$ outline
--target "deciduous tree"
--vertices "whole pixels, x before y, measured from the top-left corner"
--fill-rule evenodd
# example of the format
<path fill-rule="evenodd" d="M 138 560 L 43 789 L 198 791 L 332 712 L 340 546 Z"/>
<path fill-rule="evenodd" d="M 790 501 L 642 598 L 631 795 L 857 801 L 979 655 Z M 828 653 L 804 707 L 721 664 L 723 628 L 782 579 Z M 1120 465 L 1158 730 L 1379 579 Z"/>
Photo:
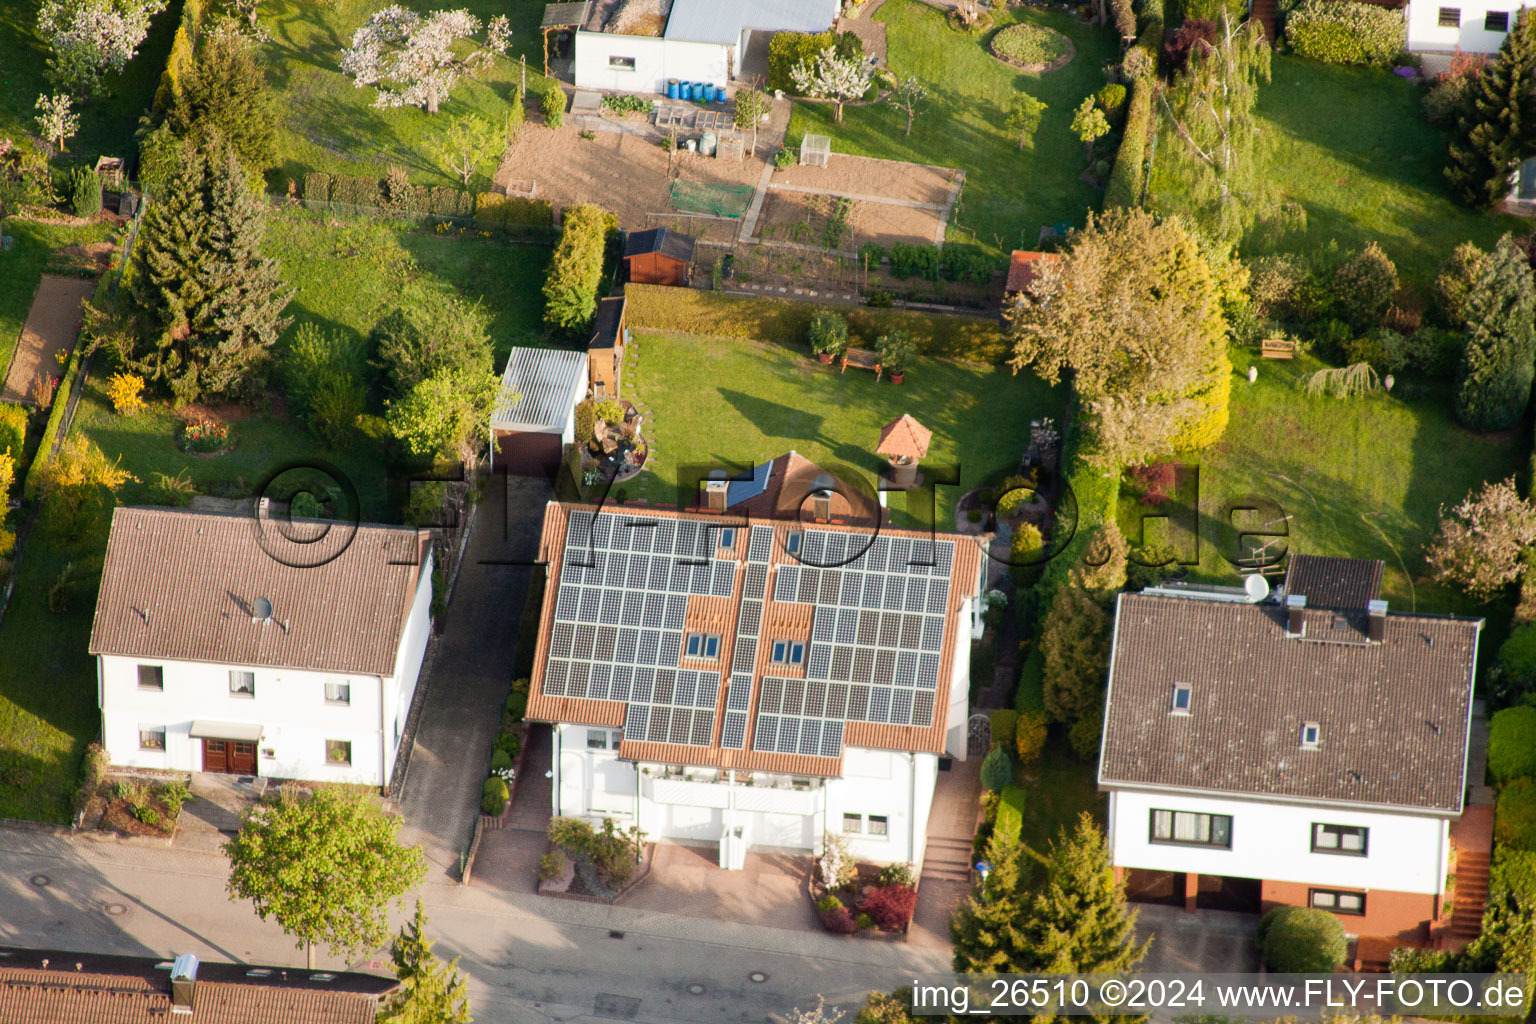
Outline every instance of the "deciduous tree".
<path fill-rule="evenodd" d="M 1093 437 L 1087 459 L 1097 466 L 1115 467 L 1214 442 L 1225 428 L 1230 377 L 1220 285 L 1195 237 L 1176 219 L 1161 220 L 1142 210 L 1119 209 L 1090 219 L 1060 263 L 1045 265 L 1029 296 L 1006 310 L 1015 370 L 1029 367 L 1054 384 L 1070 369 L 1078 395 L 1083 399 Z"/>
<path fill-rule="evenodd" d="M 912 74 L 895 75 L 891 80 L 891 98 L 903 111 L 906 116 L 905 135 L 910 136 L 917 111 L 917 104 L 927 97 L 928 91 L 921 79 Z"/>
<path fill-rule="evenodd" d="M 873 78 L 873 68 L 863 56 L 841 56 L 834 47 L 827 47 L 818 53 L 813 60 L 795 65 L 790 72 L 792 81 L 801 95 L 811 98 L 833 100 L 835 105 L 835 121 L 841 122 L 844 102 L 861 98 L 869 88 Z"/>
<path fill-rule="evenodd" d="M 1038 127 L 1047 105 L 1033 96 L 1023 93 L 1016 97 L 1005 118 L 1005 126 L 1011 135 L 1016 137 L 1019 151 L 1023 151 Z"/>
<path fill-rule="evenodd" d="M 1070 128 L 1085 145 L 1088 161 L 1092 161 L 1095 141 L 1109 132 L 1110 128 L 1105 112 L 1097 105 L 1094 96 L 1087 96 L 1074 113 Z"/>
<path fill-rule="evenodd" d="M 403 398 L 387 403 L 386 419 L 392 434 L 414 454 L 456 459 L 465 464 L 472 464 L 478 456 L 480 447 L 488 438 L 490 417 L 498 397 L 499 381 L 494 374 L 441 368 L 414 386 Z"/>
<path fill-rule="evenodd" d="M 1536 27 L 1536 19 L 1528 8 L 1519 10 L 1495 60 L 1477 77 L 1470 88 L 1471 99 L 1458 117 L 1455 140 L 1451 143 L 1445 175 L 1453 193 L 1462 203 L 1474 208 L 1488 208 L 1504 200 L 1510 189 L 1509 181 L 1522 160 L 1536 152 Z"/>
<path fill-rule="evenodd" d="M 473 114 L 452 116 L 433 137 L 431 143 L 433 151 L 445 168 L 460 180 L 467 190 L 476 171 L 486 162 L 500 156 L 506 142 L 500 129 L 490 121 Z"/>
<path fill-rule="evenodd" d="M 401 987 L 387 997 L 380 1009 L 379 1021 L 391 1024 L 470 1024 L 471 1018 L 465 980 L 458 969 L 459 957 L 445 964 L 432 952 L 434 942 L 425 937 L 426 917 L 422 903 L 418 897 L 413 920 L 402 927 L 391 948 L 392 961 Z"/>
<path fill-rule="evenodd" d="M 438 10 L 424 16 L 396 4 L 375 12 L 354 34 L 350 46 L 342 52 L 341 71 L 354 79 L 358 87 L 377 86 L 376 108 L 415 106 L 434 114 L 462 79 L 483 73 L 499 54 L 505 53 L 511 40 L 510 24 L 506 16 L 497 16 L 486 23 L 484 41 L 477 44 L 474 39 L 482 30 L 482 21 L 465 10 Z"/>
<path fill-rule="evenodd" d="M 1458 374 L 1455 414 L 1464 425 L 1481 430 L 1507 429 L 1521 420 L 1529 404 L 1536 367 L 1536 287 L 1529 264 L 1509 235 L 1504 236 L 1490 255 L 1479 263 L 1465 305 L 1467 339 Z"/>
<path fill-rule="evenodd" d="M 230 146 L 216 132 L 183 148 L 181 163 L 159 200 L 147 208 L 134 252 L 133 294 L 149 324 L 149 337 L 127 356 L 128 367 L 150 379 L 166 381 L 180 401 L 194 401 L 203 395 L 237 396 L 248 393 L 259 383 L 273 343 L 290 321 L 281 315 L 294 291 L 282 281 L 278 264 L 262 252 L 267 216 L 262 200 L 250 191 L 249 177 Z"/>
<path fill-rule="evenodd" d="M 396 838 L 400 819 L 385 815 L 375 799 L 363 793 L 330 786 L 306 792 L 292 787 L 247 811 L 238 835 L 224 845 L 232 866 L 227 888 L 232 898 L 252 901 L 259 918 L 271 918 L 306 951 L 312 968 L 316 943 L 325 943 L 336 954 L 354 958 L 381 946 L 388 937 L 387 908 L 420 882 L 426 871 L 420 849 L 402 847 Z"/>
<path fill-rule="evenodd" d="M 97 88 L 105 75 L 121 73 L 147 35 L 151 20 L 166 7 L 166 0 L 44 0 L 36 17 L 39 33 L 52 49 L 47 65 L 56 86 L 78 95 L 89 94 Z"/>
<path fill-rule="evenodd" d="M 1523 564 L 1522 556 L 1536 541 L 1536 504 L 1521 495 L 1512 477 L 1501 482 L 1488 482 L 1451 509 L 1442 508 L 1439 531 L 1426 550 L 1427 563 L 1437 580 L 1456 584 L 1477 597 L 1491 598 L 1520 576 Z"/>
<path fill-rule="evenodd" d="M 51 95 L 39 95 L 34 108 L 39 111 L 34 119 L 47 146 L 53 151 L 66 152 L 65 141 L 77 133 L 79 126 L 79 116 L 71 110 L 72 101 L 69 95 L 62 93 L 55 93 Z"/>

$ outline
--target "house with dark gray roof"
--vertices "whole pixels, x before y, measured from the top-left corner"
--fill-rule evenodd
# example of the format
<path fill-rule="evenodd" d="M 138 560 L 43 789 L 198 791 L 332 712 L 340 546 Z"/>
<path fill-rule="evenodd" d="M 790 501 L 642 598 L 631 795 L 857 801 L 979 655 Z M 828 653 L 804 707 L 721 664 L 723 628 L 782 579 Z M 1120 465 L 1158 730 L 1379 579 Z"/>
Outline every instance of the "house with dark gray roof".
<path fill-rule="evenodd" d="M 1381 597 L 1382 562 L 1293 555 L 1279 590 L 1167 586 L 1121 595 L 1117 608 L 1098 780 L 1109 796 L 1111 856 L 1133 892 L 1194 906 L 1312 906 L 1338 915 L 1347 933 L 1423 942 L 1444 910 L 1445 879 L 1453 860 L 1454 828 L 1465 812 L 1473 721 L 1473 684 L 1481 620 L 1392 610 Z"/>
<path fill-rule="evenodd" d="M 428 535 L 416 528 L 290 517 L 268 506 L 242 516 L 177 509 L 124 507 L 114 510 L 89 646 L 97 660 L 103 741 L 112 764 L 127 767 L 353 783 L 388 786 L 431 629 L 432 558 Z"/>

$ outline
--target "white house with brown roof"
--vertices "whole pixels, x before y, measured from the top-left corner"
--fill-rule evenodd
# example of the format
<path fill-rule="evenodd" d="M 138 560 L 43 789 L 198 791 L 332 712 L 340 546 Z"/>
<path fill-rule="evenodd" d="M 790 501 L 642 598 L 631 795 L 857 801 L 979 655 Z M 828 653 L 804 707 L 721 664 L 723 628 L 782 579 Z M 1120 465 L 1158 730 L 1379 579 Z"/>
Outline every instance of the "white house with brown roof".
<path fill-rule="evenodd" d="M 113 765 L 388 786 L 430 632 L 431 552 L 424 533 L 413 528 L 204 513 L 162 508 L 119 508 L 114 512 L 89 649 L 97 658 L 103 744 Z"/>
<path fill-rule="evenodd" d="M 540 550 L 548 574 L 527 717 L 554 724 L 554 813 L 639 826 L 652 839 L 718 842 L 721 866 L 739 867 L 752 846 L 818 850 L 828 832 L 846 835 L 858 857 L 871 861 L 921 863 L 927 820 L 941 759 L 965 756 L 971 635 L 986 557 L 976 538 L 824 522 L 761 518 L 746 514 L 670 511 L 549 504 Z"/>
<path fill-rule="evenodd" d="M 1099 775 L 1100 788 L 1108 792 L 1111 856 L 1134 894 L 1168 897 L 1189 907 L 1307 905 L 1335 913 L 1348 934 L 1423 943 L 1442 912 L 1446 878 L 1467 798 L 1469 750 L 1479 620 L 1391 611 L 1380 597 L 1382 562 L 1292 555 L 1283 588 L 1256 601 L 1243 589 L 1170 586 L 1121 595 L 1118 603 Z"/>

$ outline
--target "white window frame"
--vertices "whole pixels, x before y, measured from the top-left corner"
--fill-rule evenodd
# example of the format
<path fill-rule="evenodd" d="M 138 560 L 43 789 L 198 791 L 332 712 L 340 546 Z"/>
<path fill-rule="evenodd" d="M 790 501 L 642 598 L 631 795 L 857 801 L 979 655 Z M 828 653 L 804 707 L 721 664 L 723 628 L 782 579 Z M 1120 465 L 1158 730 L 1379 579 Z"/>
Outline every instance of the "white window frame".
<path fill-rule="evenodd" d="M 1369 838 L 1369 829 L 1364 826 L 1343 825 L 1327 823 L 1313 823 L 1311 829 L 1310 852 L 1331 855 L 1363 857 L 1368 856 Z M 1352 849 L 1348 844 L 1351 840 L 1357 840 L 1359 845 Z"/>
<path fill-rule="evenodd" d="M 1320 724 L 1316 722 L 1304 722 L 1301 728 L 1300 743 L 1301 749 L 1318 749 L 1320 745 L 1320 739 L 1321 733 Z"/>
<path fill-rule="evenodd" d="M 1308 891 L 1308 907 L 1346 916 L 1364 916 L 1366 912 L 1366 893 L 1360 891 L 1310 887 Z M 1353 901 L 1357 904 L 1353 907 L 1343 906 L 1345 900 Z"/>
<path fill-rule="evenodd" d="M 863 819 L 862 815 L 854 813 L 844 812 L 842 816 L 842 830 L 843 834 L 854 835 L 863 834 Z"/>
<path fill-rule="evenodd" d="M 340 706 L 351 706 L 350 691 L 351 687 L 349 681 L 333 682 L 324 683 L 324 700 L 327 705 Z M 339 697 L 332 697 L 333 688 L 338 688 L 343 695 Z"/>
<path fill-rule="evenodd" d="M 618 55 L 610 55 L 608 58 L 608 70 L 635 72 L 637 69 L 637 58 L 633 57 Z"/>
<path fill-rule="evenodd" d="M 230 695 L 249 699 L 255 697 L 255 672 L 248 670 L 229 670 L 229 677 Z M 242 677 L 239 681 L 248 682 L 249 688 L 237 688 L 237 677 Z"/>
<path fill-rule="evenodd" d="M 803 537 L 801 531 L 791 531 L 786 534 L 785 543 L 786 553 L 797 556 L 800 550 Z"/>
<path fill-rule="evenodd" d="M 734 548 L 736 537 L 736 527 L 722 527 L 719 532 L 718 548 Z"/>
<path fill-rule="evenodd" d="M 873 837 L 884 839 L 889 838 L 889 815 L 867 815 L 866 820 L 866 833 Z"/>
<path fill-rule="evenodd" d="M 1170 714 L 1187 716 L 1191 714 L 1192 698 L 1192 687 L 1190 683 L 1175 682 L 1173 686 L 1170 708 Z"/>
<path fill-rule="evenodd" d="M 139 729 L 139 750 L 144 751 L 150 751 L 164 753 L 166 749 L 167 728 L 163 725 L 151 725 L 147 726 L 140 724 Z M 145 743 L 146 735 L 152 736 L 156 734 L 160 737 L 158 746 Z"/>

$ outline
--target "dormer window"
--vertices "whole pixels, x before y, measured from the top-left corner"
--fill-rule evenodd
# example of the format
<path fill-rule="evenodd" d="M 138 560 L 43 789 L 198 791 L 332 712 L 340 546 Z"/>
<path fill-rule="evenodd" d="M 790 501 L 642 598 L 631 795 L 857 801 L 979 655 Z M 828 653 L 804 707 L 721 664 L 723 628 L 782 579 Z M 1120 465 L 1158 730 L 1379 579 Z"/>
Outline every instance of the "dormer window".
<path fill-rule="evenodd" d="M 1313 722 L 1307 722 L 1302 724 L 1300 746 L 1304 749 L 1317 749 L 1320 744 L 1320 724 Z"/>
<path fill-rule="evenodd" d="M 1190 715 L 1192 692 L 1191 685 L 1187 683 L 1174 683 L 1170 710 L 1172 714 L 1183 715 Z"/>

